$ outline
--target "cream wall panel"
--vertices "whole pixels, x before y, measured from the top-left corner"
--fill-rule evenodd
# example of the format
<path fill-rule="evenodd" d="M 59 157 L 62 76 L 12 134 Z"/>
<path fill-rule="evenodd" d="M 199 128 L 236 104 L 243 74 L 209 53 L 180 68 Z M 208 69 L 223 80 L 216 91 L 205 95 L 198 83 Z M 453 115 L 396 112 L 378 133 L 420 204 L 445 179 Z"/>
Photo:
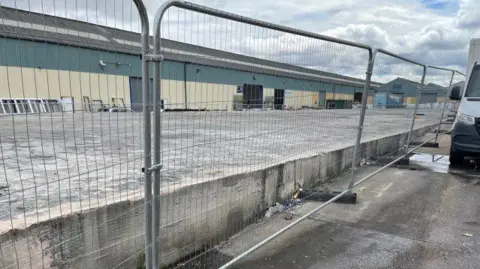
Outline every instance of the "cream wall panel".
<path fill-rule="evenodd" d="M 446 99 L 445 97 L 438 97 L 437 100 L 438 103 L 444 103 Z"/>
<path fill-rule="evenodd" d="M 4 66 L 0 66 L 0 92 L 0 97 L 8 97 L 9 95 L 8 77 L 7 72 L 7 68 Z"/>
<path fill-rule="evenodd" d="M 287 109 L 291 109 L 296 108 L 296 98 L 295 91 L 291 90 L 285 90 L 285 96 L 284 103 Z"/>
<path fill-rule="evenodd" d="M 300 91 L 294 91 L 295 100 L 294 103 L 294 107 L 297 109 L 301 107 L 304 101 L 304 92 Z"/>
<path fill-rule="evenodd" d="M 11 88 L 12 92 L 12 96 L 13 95 L 19 98 L 23 98 L 25 96 L 36 96 L 35 87 L 35 74 L 33 69 L 29 68 L 22 68 L 14 67 L 20 72 L 19 75 L 19 79 L 15 79 L 14 83 L 15 87 Z M 10 83 L 12 84 L 12 79 L 10 79 Z M 9 69 L 11 69 L 10 66 Z"/>
<path fill-rule="evenodd" d="M 99 88 L 99 83 L 100 83 L 98 74 L 87 73 L 86 84 L 86 91 L 84 91 L 84 95 L 87 96 L 89 96 L 91 100 L 97 99 L 101 99 L 101 96 L 98 90 Z"/>
<path fill-rule="evenodd" d="M 22 76 L 20 68 L 16 67 L 2 67 L 2 77 L 6 80 L 2 80 L 2 96 L 0 97 L 7 98 L 23 98 Z"/>
<path fill-rule="evenodd" d="M 13 89 L 18 92 L 14 94 L 20 98 L 23 98 L 23 96 L 36 96 L 37 94 L 35 88 L 35 76 L 34 69 L 28 68 L 20 68 L 14 67 L 17 68 L 20 72 L 20 79 L 15 82 L 15 84 L 19 84 L 13 88 Z M 12 95 L 15 93 L 12 90 Z"/>
<path fill-rule="evenodd" d="M 185 98 L 184 93 L 184 88 L 183 81 L 167 80 L 162 80 L 161 83 L 162 90 L 161 94 L 161 98 L 165 100 L 167 100 L 167 108 L 174 109 L 184 108 L 184 102 Z"/>
<path fill-rule="evenodd" d="M 274 96 L 274 89 L 272 88 L 264 88 L 263 91 L 263 97 L 265 101 L 265 97 L 270 96 Z"/>
<path fill-rule="evenodd" d="M 10 82 L 11 96 L 9 92 L 8 82 L 4 84 L 0 91 L 0 97 L 5 98 L 45 98 L 58 99 L 62 97 L 73 96 L 77 110 L 83 101 L 83 96 L 88 96 L 91 100 L 96 99 L 100 99 L 105 103 L 111 103 L 111 97 L 123 98 L 126 104 L 130 104 L 130 98 L 129 79 L 125 76 L 98 74 L 58 70 L 49 70 L 34 68 L 6 67 L 0 67 L 0 80 Z"/>
<path fill-rule="evenodd" d="M 98 92 L 99 98 L 105 101 L 110 105 L 112 104 L 111 97 L 108 90 L 108 77 L 104 75 L 100 74 L 97 75 L 98 83 L 96 90 Z"/>
<path fill-rule="evenodd" d="M 204 104 L 203 106 L 208 109 L 223 110 L 227 109 L 228 110 L 232 110 L 233 100 L 233 96 L 236 91 L 236 85 L 216 84 L 206 84 L 205 91 L 206 95 L 206 99 L 203 99 Z"/>
<path fill-rule="evenodd" d="M 71 81 L 70 74 L 72 72 L 62 70 L 60 71 L 58 71 L 59 85 L 59 87 L 60 97 L 65 96 L 65 97 L 73 95 L 71 85 Z"/>
<path fill-rule="evenodd" d="M 34 96 L 40 98 L 44 97 L 46 98 L 50 96 L 49 89 L 49 84 L 47 76 L 47 70 L 41 69 L 34 69 L 34 85 L 32 85 L 35 89 L 31 92 L 32 96 Z"/>
<path fill-rule="evenodd" d="M 47 70 L 47 84 L 49 96 L 51 98 L 60 98 L 61 94 L 60 89 L 60 83 L 59 72 L 56 70 Z"/>
<path fill-rule="evenodd" d="M 205 96 L 204 91 L 207 87 L 203 83 L 197 82 L 187 82 L 187 107 L 191 109 L 198 109 L 201 105 L 207 101 L 206 97 Z"/>
<path fill-rule="evenodd" d="M 223 84 L 210 84 L 213 90 L 212 94 L 208 96 L 210 99 L 206 101 L 208 102 L 207 109 L 222 110 L 228 109 L 229 104 L 233 102 L 233 93 L 232 88 L 227 85 Z"/>

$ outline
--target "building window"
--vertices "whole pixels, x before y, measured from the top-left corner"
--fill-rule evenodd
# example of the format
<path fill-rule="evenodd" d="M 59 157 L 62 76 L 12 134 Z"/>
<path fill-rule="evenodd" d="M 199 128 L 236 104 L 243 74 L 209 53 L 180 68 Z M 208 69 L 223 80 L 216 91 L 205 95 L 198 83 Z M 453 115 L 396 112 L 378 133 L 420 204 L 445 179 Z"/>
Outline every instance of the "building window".
<path fill-rule="evenodd" d="M 62 104 L 61 100 L 57 99 L 38 99 L 28 98 L 26 99 L 0 99 L 0 113 L 7 114 L 18 114 L 31 113 L 54 112 L 62 112 L 63 110 Z"/>
<path fill-rule="evenodd" d="M 18 113 L 30 113 L 32 112 L 30 108 L 30 106 L 28 100 L 15 100 L 17 108 Z"/>
<path fill-rule="evenodd" d="M 29 100 L 32 111 L 32 113 L 38 113 L 45 112 L 42 102 L 42 100 Z"/>
<path fill-rule="evenodd" d="M 17 113 L 17 111 L 14 100 L 3 99 L 1 103 L 2 107 L 3 113 L 8 114 Z"/>
<path fill-rule="evenodd" d="M 58 100 L 50 99 L 46 99 L 48 100 L 43 100 L 43 102 L 46 112 L 60 112 L 62 111 L 62 107 L 61 104 Z"/>

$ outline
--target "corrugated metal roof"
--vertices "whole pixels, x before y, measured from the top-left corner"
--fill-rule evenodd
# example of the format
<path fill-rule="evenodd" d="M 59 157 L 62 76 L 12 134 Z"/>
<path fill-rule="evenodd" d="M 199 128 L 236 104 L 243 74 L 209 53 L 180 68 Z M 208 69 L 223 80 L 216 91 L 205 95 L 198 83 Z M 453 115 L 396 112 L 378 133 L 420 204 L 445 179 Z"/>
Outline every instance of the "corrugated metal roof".
<path fill-rule="evenodd" d="M 6 7 L 0 7 L 0 33 L 7 37 L 54 43 L 93 49 L 137 55 L 140 55 L 140 34 L 138 33 L 85 22 Z M 204 65 L 209 65 L 268 74 L 279 75 L 303 79 L 320 80 L 327 82 L 350 85 L 359 87 L 363 86 L 363 80 L 294 65 L 281 63 L 243 55 L 183 43 L 164 39 L 161 44 L 165 47 L 164 58 L 168 60 L 196 63 Z M 372 82 L 372 87 L 379 87 L 381 83 Z M 151 37 L 151 45 L 154 42 Z"/>

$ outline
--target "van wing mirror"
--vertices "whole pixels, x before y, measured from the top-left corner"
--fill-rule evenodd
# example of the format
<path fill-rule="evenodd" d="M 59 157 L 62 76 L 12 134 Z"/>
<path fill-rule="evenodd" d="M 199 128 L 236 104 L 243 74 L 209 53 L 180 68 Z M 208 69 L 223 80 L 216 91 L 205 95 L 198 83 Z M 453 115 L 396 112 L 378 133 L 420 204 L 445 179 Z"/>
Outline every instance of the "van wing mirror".
<path fill-rule="evenodd" d="M 460 86 L 456 86 L 452 88 L 450 95 L 450 99 L 453 100 L 461 100 L 461 88 Z"/>

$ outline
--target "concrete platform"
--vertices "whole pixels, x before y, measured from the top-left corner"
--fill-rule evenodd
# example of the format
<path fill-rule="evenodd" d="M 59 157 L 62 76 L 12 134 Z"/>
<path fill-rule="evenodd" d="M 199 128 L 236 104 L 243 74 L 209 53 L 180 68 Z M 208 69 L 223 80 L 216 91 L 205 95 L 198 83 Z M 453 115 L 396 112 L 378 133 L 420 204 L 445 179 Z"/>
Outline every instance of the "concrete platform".
<path fill-rule="evenodd" d="M 448 157 L 438 158 L 441 153 L 446 154 L 444 144 L 449 142 L 442 138 L 433 162 L 428 154 L 416 155 L 411 158 L 411 167 L 386 169 L 355 189 L 359 196 L 357 205 L 333 204 L 313 217 L 303 222 L 260 249 L 232 268 L 312 268 L 402 268 L 406 269 L 429 268 L 441 269 L 460 268 L 478 268 L 480 261 L 480 215 L 477 210 L 480 199 L 480 172 L 470 167 L 459 169 L 449 169 L 448 164 Z M 215 269 L 230 259 L 318 205 L 314 202 L 309 202 L 294 210 L 296 215 L 292 220 L 285 220 L 281 214 L 242 233 L 219 249 L 202 258 Z M 379 167 L 370 166 L 359 172 L 366 175 Z M 186 266 L 182 268 L 197 268 Z"/>
<path fill-rule="evenodd" d="M 6 116 L 0 117 L 1 130 L 0 137 L 2 165 L 0 175 L 0 219 L 48 216 L 52 217 L 119 201 L 141 199 L 143 186 L 142 161 L 142 115 L 138 113 L 55 113 L 51 114 Z M 290 111 L 204 112 L 162 113 L 162 153 L 164 168 L 162 172 L 162 192 L 169 192 L 186 185 L 260 169 L 265 167 L 346 147 L 354 144 L 357 129 L 359 110 L 298 110 Z M 400 133 L 408 129 L 411 121 L 412 109 L 369 109 L 366 115 L 363 142 Z M 438 111 L 426 109 L 417 121 L 415 128 L 431 125 L 438 116 Z"/>

